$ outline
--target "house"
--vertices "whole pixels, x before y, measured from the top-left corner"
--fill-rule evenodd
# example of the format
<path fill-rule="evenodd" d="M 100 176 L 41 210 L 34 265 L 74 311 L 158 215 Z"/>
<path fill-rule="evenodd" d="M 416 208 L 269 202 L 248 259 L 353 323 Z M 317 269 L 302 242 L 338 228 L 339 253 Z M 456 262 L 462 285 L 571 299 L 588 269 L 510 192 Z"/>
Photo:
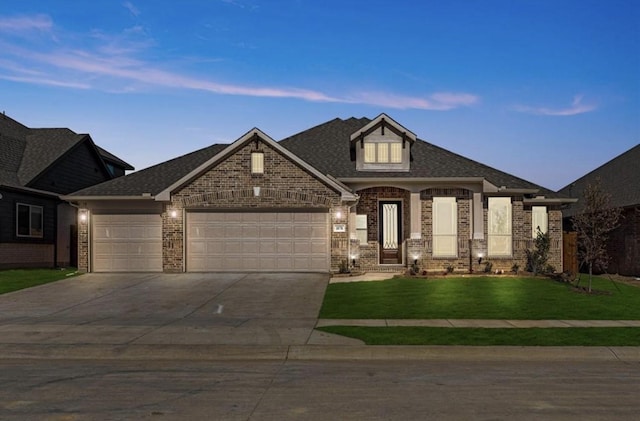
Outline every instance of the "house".
<path fill-rule="evenodd" d="M 372 120 L 367 118 L 335 119 L 277 142 L 255 127 L 230 145 L 214 145 L 129 175 L 75 192 L 64 198 L 80 208 L 79 243 L 79 267 L 86 271 L 163 271 L 167 272 L 234 271 L 337 271 L 342 264 L 369 271 L 396 271 L 416 264 L 423 270 L 439 272 L 448 267 L 460 272 L 481 271 L 489 261 L 493 270 L 510 271 L 515 263 L 524 269 L 526 249 L 531 248 L 537 226 L 551 235 L 551 265 L 562 269 L 562 206 L 573 200 L 426 142 L 384 113 Z"/>
<path fill-rule="evenodd" d="M 29 128 L 3 114 L 0 117 L 0 268 L 29 267 L 75 266 L 77 258 L 76 209 L 66 202 L 60 199 L 60 195 L 68 193 L 121 176 L 133 167 L 107 151 L 96 146 L 89 135 L 76 133 L 66 128 Z"/>
<path fill-rule="evenodd" d="M 590 184 L 596 184 L 599 180 L 601 189 L 610 195 L 610 206 L 622 208 L 622 216 L 620 220 L 620 226 L 611 233 L 608 244 L 609 265 L 608 272 L 631 276 L 640 276 L 640 165 L 640 143 L 627 151 L 580 178 L 571 183 L 558 192 L 578 198 L 578 202 L 568 208 L 563 214 L 565 218 L 565 229 L 572 230 L 571 217 L 580 213 L 583 208 L 582 199 L 585 188 Z"/>

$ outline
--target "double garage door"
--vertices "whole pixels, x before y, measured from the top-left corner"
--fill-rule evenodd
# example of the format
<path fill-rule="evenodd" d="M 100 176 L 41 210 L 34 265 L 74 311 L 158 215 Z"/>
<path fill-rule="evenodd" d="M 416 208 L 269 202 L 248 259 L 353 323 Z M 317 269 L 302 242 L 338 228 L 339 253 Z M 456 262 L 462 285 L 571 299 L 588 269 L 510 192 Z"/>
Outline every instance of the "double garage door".
<path fill-rule="evenodd" d="M 227 213 L 189 212 L 186 218 L 186 267 L 188 272 L 222 271 L 330 271 L 329 214 L 323 213 L 280 212 Z M 162 271 L 162 222 L 159 215 L 94 215 L 92 235 L 92 270 L 96 272 L 147 272 Z"/>
<path fill-rule="evenodd" d="M 204 271 L 329 271 L 329 226 L 327 213 L 309 213 L 289 212 L 267 213 L 218 213 L 192 212 L 187 214 L 186 237 L 187 271 L 193 272 Z"/>

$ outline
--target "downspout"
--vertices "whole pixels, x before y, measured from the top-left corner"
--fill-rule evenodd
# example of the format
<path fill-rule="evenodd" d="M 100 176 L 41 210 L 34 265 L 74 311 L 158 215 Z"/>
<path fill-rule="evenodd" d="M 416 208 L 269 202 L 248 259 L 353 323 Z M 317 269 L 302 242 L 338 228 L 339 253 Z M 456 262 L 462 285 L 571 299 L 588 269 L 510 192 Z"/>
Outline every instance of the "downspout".
<path fill-rule="evenodd" d="M 53 227 L 54 234 L 54 238 L 53 245 L 54 249 L 53 258 L 54 259 L 53 264 L 53 268 L 58 268 L 58 243 L 59 239 L 58 226 L 58 203 L 54 203 L 54 229 Z"/>

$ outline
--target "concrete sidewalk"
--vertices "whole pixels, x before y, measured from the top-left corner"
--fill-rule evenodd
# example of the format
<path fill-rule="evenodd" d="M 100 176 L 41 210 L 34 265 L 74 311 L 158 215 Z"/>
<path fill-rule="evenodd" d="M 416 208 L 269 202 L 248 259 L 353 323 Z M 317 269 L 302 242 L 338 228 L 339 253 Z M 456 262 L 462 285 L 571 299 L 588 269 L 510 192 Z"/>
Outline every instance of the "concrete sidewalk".
<path fill-rule="evenodd" d="M 574 328 L 597 327 L 640 327 L 640 320 L 508 320 L 486 319 L 371 319 L 319 319 L 315 327 L 337 326 L 393 327 L 403 326 L 424 327 L 467 328 Z"/>

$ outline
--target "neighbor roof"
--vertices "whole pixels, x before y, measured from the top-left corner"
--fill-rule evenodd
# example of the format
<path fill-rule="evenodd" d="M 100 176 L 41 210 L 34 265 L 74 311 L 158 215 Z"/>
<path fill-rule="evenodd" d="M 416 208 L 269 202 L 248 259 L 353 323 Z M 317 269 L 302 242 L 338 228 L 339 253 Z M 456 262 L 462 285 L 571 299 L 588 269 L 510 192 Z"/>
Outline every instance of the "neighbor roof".
<path fill-rule="evenodd" d="M 102 148 L 98 148 L 87 134 L 78 134 L 67 128 L 29 128 L 2 113 L 0 117 L 0 185 L 17 188 L 27 188 L 34 179 L 77 145 L 84 141 L 89 141 L 95 147 L 97 152 L 101 157 L 122 164 L 125 169 L 133 169 L 133 167 Z"/>
<path fill-rule="evenodd" d="M 561 189 L 559 192 L 566 195 L 570 195 L 581 199 L 584 191 L 589 184 L 595 184 L 599 179 L 601 189 L 612 196 L 610 201 L 611 207 L 623 207 L 636 206 L 640 205 L 640 144 L 637 145 Z M 579 212 L 583 207 L 580 201 L 564 212 L 564 216 L 572 216 Z"/>
<path fill-rule="evenodd" d="M 105 196 L 140 196 L 146 193 L 155 196 L 225 149 L 230 145 L 220 144 L 210 146 L 133 173 L 86 188 L 72 194 L 69 196 L 88 196 L 92 197 Z"/>

